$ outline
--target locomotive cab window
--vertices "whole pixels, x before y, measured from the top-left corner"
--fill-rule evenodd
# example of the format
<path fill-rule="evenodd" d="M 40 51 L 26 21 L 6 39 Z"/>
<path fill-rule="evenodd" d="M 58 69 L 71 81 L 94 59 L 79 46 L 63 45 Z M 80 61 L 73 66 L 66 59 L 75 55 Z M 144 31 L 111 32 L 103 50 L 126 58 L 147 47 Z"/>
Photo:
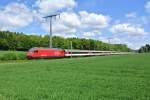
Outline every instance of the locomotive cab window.
<path fill-rule="evenodd" d="M 32 52 L 37 53 L 38 53 L 38 50 L 35 50 Z"/>

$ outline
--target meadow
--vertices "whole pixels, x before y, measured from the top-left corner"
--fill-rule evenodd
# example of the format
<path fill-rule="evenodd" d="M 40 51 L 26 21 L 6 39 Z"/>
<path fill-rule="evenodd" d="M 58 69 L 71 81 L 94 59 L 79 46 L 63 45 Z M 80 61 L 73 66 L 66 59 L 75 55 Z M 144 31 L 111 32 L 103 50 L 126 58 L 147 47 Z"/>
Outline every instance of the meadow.
<path fill-rule="evenodd" d="M 135 55 L 109 56 L 91 57 L 80 58 L 64 59 L 42 60 L 32 60 L 20 62 L 10 62 L 12 61 L 4 62 L 0 62 L 0 100 L 150 100 L 150 54 L 137 54 Z"/>

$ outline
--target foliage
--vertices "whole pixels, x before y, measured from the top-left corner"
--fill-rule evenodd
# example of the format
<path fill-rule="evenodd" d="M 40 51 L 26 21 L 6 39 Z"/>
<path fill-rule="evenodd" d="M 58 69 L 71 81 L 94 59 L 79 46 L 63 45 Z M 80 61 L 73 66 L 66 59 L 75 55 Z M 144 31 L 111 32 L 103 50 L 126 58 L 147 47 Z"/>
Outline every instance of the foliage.
<path fill-rule="evenodd" d="M 1 51 L 0 54 L 0 60 L 6 61 L 9 60 L 25 60 L 26 58 L 26 54 L 24 52 L 10 51 Z"/>
<path fill-rule="evenodd" d="M 20 60 L 26 60 L 27 58 L 25 53 L 21 53 L 17 55 L 17 59 Z"/>
<path fill-rule="evenodd" d="M 94 57 L 65 59 L 55 60 L 49 60 L 27 61 L 23 62 L 5 63 L 0 63 L 0 97 L 3 100 L 150 100 L 150 87 L 149 85 L 150 81 L 149 76 L 150 78 L 150 66 L 149 68 L 150 63 L 149 58 L 150 60 L 150 54 L 140 54 L 138 55 L 134 55 L 114 56 Z"/>
<path fill-rule="evenodd" d="M 146 45 L 142 47 L 139 49 L 139 53 L 145 53 L 150 52 L 150 45 L 148 44 L 146 44 Z"/>
<path fill-rule="evenodd" d="M 17 55 L 14 53 L 8 53 L 4 54 L 1 58 L 1 60 L 17 60 Z"/>
<path fill-rule="evenodd" d="M 49 41 L 49 36 L 45 35 L 46 36 L 30 35 L 26 35 L 22 33 L 11 32 L 7 31 L 0 31 L 0 50 L 13 50 L 22 51 L 26 51 L 33 47 L 48 47 Z M 57 36 L 54 36 L 53 39 L 53 47 L 56 48 L 70 49 L 70 44 L 71 40 L 73 44 L 73 49 L 90 50 L 107 50 L 124 51 L 129 51 L 130 49 L 125 45 L 123 45 L 119 44 L 119 45 L 103 43 L 103 42 L 97 40 L 87 39 L 81 38 L 83 39 L 75 38 L 65 38 Z"/>

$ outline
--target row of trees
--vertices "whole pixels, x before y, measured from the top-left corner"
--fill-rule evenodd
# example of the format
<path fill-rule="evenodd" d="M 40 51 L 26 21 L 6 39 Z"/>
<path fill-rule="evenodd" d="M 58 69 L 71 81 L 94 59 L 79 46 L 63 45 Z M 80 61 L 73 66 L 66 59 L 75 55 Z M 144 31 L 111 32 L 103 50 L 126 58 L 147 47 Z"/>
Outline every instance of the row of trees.
<path fill-rule="evenodd" d="M 12 32 L 6 31 L 0 31 L 0 50 L 13 50 L 26 51 L 33 47 L 48 47 L 49 43 L 49 36 L 45 35 L 45 36 L 32 35 L 28 35 L 21 33 Z M 73 49 L 90 50 L 107 50 L 124 51 L 130 51 L 130 50 L 126 45 L 116 44 L 117 45 L 104 43 L 102 42 L 97 40 L 87 39 L 81 38 L 83 39 L 75 38 L 66 38 L 55 36 L 53 38 L 53 47 L 55 48 L 70 49 L 70 43 L 72 40 L 73 48 Z"/>
<path fill-rule="evenodd" d="M 145 53 L 150 52 L 150 45 L 148 44 L 146 44 L 146 45 L 142 47 L 139 49 L 139 53 Z"/>

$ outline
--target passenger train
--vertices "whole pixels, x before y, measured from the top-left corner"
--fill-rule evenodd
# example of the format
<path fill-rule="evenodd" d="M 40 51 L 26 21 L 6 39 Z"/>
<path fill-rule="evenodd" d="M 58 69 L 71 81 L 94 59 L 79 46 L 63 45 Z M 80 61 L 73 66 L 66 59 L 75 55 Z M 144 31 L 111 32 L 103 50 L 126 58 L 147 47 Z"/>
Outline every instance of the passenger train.
<path fill-rule="evenodd" d="M 30 59 L 34 59 L 39 58 L 37 59 L 43 58 L 41 59 L 48 58 L 58 58 L 73 57 L 92 56 L 97 56 L 112 55 L 118 55 L 129 54 L 129 52 L 125 52 L 109 51 L 101 51 L 85 50 L 69 50 L 65 49 L 51 48 L 34 48 L 30 49 L 27 53 L 27 58 Z"/>

